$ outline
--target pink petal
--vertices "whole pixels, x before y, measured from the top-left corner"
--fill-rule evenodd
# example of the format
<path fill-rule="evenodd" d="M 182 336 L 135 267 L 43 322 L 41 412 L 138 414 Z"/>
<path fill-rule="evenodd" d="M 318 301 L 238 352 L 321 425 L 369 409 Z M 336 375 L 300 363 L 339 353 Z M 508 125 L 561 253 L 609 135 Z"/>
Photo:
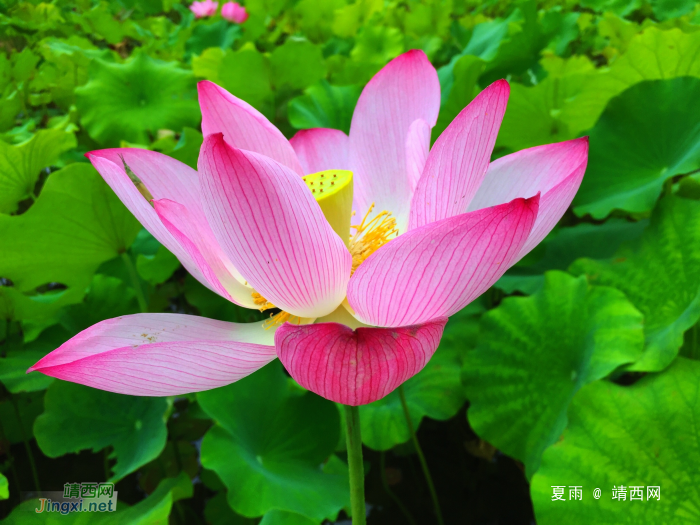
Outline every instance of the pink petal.
<path fill-rule="evenodd" d="M 136 187 L 127 174 L 117 153 L 123 151 L 123 155 L 128 164 L 142 181 L 155 198 L 178 198 L 188 202 L 190 206 L 199 207 L 194 202 L 193 195 L 199 196 L 199 189 L 196 181 L 197 173 L 189 167 L 161 154 L 143 150 L 126 150 L 103 150 L 88 153 L 87 157 L 126 207 L 130 210 L 143 226 L 162 244 L 175 255 L 190 273 L 203 284 L 213 290 L 214 288 L 200 270 L 198 265 L 192 258 L 189 253 L 168 230 L 163 224 L 154 209 Z M 191 171 L 196 180 L 193 184 L 186 179 L 187 170 Z M 164 182 L 169 176 L 172 183 L 168 186 Z"/>
<path fill-rule="evenodd" d="M 253 290 L 243 284 L 240 275 L 218 244 L 203 214 L 194 213 L 178 203 L 165 199 L 153 201 L 155 209 L 162 222 L 168 230 L 188 253 L 206 279 L 218 294 L 239 305 L 249 308 L 256 308 L 251 294 Z"/>
<path fill-rule="evenodd" d="M 300 175 L 304 175 L 302 168 L 291 145 L 281 132 L 260 113 L 246 102 L 234 96 L 224 89 L 209 81 L 200 81 L 198 85 L 199 101 L 202 114 L 202 131 L 205 137 L 210 134 L 222 132 L 227 143 L 233 147 L 258 153 L 267 156 L 288 167 Z"/>
<path fill-rule="evenodd" d="M 413 197 L 409 228 L 413 229 L 446 218 L 465 213 L 470 202 L 476 193 L 486 173 L 496 139 L 506 108 L 510 88 L 506 80 L 500 80 L 493 83 L 479 94 L 452 122 L 435 143 L 431 151 Z"/>
<path fill-rule="evenodd" d="M 373 254 L 357 268 L 348 285 L 348 301 L 360 322 L 376 326 L 402 326 L 420 323 L 454 314 L 476 298 L 496 282 L 515 261 L 533 226 L 537 215 L 539 195 L 527 200 L 518 199 L 506 204 L 444 219 L 411 231 L 391 241 Z"/>
<path fill-rule="evenodd" d="M 378 73 L 365 87 L 354 111 L 350 133 L 350 163 L 356 182 L 356 195 L 361 217 L 374 201 L 377 211 L 387 210 L 396 217 L 401 233 L 406 230 L 412 192 L 412 182 L 407 169 L 406 145 L 410 127 L 416 119 L 423 119 L 431 128 L 436 124 L 440 103 L 440 87 L 436 71 L 422 51 L 412 50 L 394 59 Z"/>
<path fill-rule="evenodd" d="M 275 358 L 271 333 L 263 328 L 261 323 L 241 324 L 227 323 L 199 317 L 179 314 L 135 314 L 103 321 L 83 331 L 43 358 L 27 371 L 41 371 L 47 375 L 108 391 L 131 395 L 152 396 L 176 395 L 215 388 L 235 381 L 257 370 Z"/>
<path fill-rule="evenodd" d="M 348 156 L 349 140 L 347 135 L 339 130 L 327 128 L 314 128 L 297 132 L 290 142 L 302 166 L 304 173 L 308 174 L 333 169 L 349 170 Z"/>
<path fill-rule="evenodd" d="M 541 192 L 538 217 L 531 233 L 518 258 L 520 259 L 544 239 L 569 207 L 579 187 L 585 172 L 588 158 L 588 137 L 530 148 L 498 159 L 490 165 L 484 181 L 469 207 L 470 211 L 503 203 L 519 197 L 526 198 Z"/>
<path fill-rule="evenodd" d="M 301 178 L 286 167 L 267 157 L 251 152 L 233 148 L 225 143 L 221 134 L 205 137 L 198 164 L 207 218 L 217 240 L 234 265 L 253 288 L 276 306 L 294 315 L 307 318 L 316 318 L 332 312 L 344 299 L 351 268 L 351 257 L 344 244 L 325 219 L 319 206 Z"/>
<path fill-rule="evenodd" d="M 168 199 L 179 203 L 190 209 L 201 209 L 201 196 L 197 172 L 186 164 L 158 152 L 136 148 L 114 148 L 92 151 L 87 154 L 88 159 L 92 162 L 95 157 L 106 159 L 117 165 L 124 172 L 122 158 L 131 170 L 144 184 L 155 199 Z"/>
<path fill-rule="evenodd" d="M 222 10 L 221 11 L 222 17 L 231 22 L 235 23 L 240 24 L 246 21 L 248 17 L 248 13 L 247 13 L 245 8 L 236 2 L 228 2 L 222 6 Z"/>
<path fill-rule="evenodd" d="M 287 323 L 279 328 L 275 336 L 275 344 L 278 356 L 291 376 L 302 386 L 329 400 L 352 406 L 367 404 L 384 397 L 422 369 L 430 359 L 438 346 L 447 318 L 439 318 L 424 324 L 394 328 L 358 328 L 354 330 L 340 323 L 323 323 L 300 326 Z"/>
<path fill-rule="evenodd" d="M 406 163 L 410 186 L 414 192 L 425 166 L 429 154 L 431 133 L 431 128 L 429 124 L 422 119 L 418 119 L 411 124 L 406 141 Z"/>

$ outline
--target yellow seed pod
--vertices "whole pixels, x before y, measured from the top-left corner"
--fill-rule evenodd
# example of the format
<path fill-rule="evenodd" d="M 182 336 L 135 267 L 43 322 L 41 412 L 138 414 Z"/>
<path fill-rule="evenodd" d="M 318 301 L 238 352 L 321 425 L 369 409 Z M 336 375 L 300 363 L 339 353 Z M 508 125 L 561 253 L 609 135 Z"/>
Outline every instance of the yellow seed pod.
<path fill-rule="evenodd" d="M 349 246 L 353 193 L 353 175 L 351 171 L 341 170 L 327 170 L 303 176 L 303 179 L 314 197 L 319 204 L 325 217 L 333 229 L 341 238 L 345 244 Z"/>

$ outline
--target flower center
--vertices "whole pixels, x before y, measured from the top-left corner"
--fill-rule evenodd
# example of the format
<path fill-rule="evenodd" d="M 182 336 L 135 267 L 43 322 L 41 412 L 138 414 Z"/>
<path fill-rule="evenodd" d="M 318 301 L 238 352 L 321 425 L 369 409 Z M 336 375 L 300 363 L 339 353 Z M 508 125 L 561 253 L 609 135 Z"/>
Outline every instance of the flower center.
<path fill-rule="evenodd" d="M 301 324 L 301 318 L 284 311 L 280 311 L 279 313 L 269 316 L 271 317 L 263 322 L 263 326 L 265 330 L 284 324 L 286 321 L 294 324 Z M 251 295 L 255 304 L 261 312 L 271 309 L 278 308 L 266 299 L 259 293 L 254 291 Z"/>
<path fill-rule="evenodd" d="M 352 263 L 351 276 L 359 265 L 378 249 L 387 243 L 398 234 L 397 222 L 390 212 L 382 211 L 370 220 L 368 218 L 374 208 L 374 202 L 363 218 L 360 224 L 351 226 L 355 231 L 350 240 L 349 250 L 352 256 Z"/>

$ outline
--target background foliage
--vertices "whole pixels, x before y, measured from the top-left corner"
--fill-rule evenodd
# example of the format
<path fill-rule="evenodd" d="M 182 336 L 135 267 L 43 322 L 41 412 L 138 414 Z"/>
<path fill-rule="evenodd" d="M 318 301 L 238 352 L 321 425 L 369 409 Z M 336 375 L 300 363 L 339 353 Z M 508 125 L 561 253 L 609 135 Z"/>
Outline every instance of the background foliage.
<path fill-rule="evenodd" d="M 700 6 L 694 0 L 355 0 L 246 0 L 249 19 L 239 27 L 217 16 L 196 20 L 186 6 L 174 0 L 55 0 L 51 2 L 0 0 L 0 483 L 0 515 L 6 523 L 46 523 L 29 502 L 20 503 L 20 491 L 60 490 L 65 482 L 114 480 L 120 495 L 117 514 L 90 516 L 90 523 L 315 525 L 343 518 L 348 502 L 340 414 L 335 405 L 299 388 L 276 362 L 234 385 L 199 394 L 167 399 L 131 398 L 23 372 L 39 358 L 96 321 L 139 311 L 192 313 L 229 321 L 253 321 L 260 318 L 215 296 L 186 274 L 176 259 L 141 227 L 82 156 L 89 150 L 123 145 L 158 150 L 195 167 L 201 139 L 196 80 L 215 81 L 262 112 L 290 138 L 298 128 L 332 127 L 348 131 L 354 106 L 364 84 L 387 62 L 410 48 L 422 49 L 438 69 L 443 103 L 433 140 L 481 89 L 497 78 L 508 78 L 512 93 L 493 157 L 537 145 L 590 134 L 590 164 L 574 205 L 547 239 L 481 298 L 450 321 L 443 342 L 428 367 L 404 385 L 410 416 L 423 444 L 448 523 L 541 523 L 696 523 L 700 521 L 700 335 Z M 371 524 L 435 523 L 397 392 L 361 409 Z M 662 500 L 643 503 L 611 501 L 612 485 L 661 485 Z M 584 485 L 583 502 L 552 502 L 551 485 Z M 55 517 L 56 522 L 80 522 L 79 516 Z M 594 487 L 604 490 L 601 500 L 591 498 Z"/>

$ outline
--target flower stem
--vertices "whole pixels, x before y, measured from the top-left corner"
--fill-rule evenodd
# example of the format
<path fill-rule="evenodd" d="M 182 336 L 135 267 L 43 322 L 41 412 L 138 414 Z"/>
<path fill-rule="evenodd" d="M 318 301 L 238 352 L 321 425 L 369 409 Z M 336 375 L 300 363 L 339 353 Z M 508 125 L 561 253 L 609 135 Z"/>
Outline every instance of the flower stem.
<path fill-rule="evenodd" d="M 121 257 L 125 265 L 134 289 L 141 313 L 145 313 L 148 312 L 148 308 L 146 300 L 141 287 L 136 269 L 132 261 L 127 252 L 122 252 Z"/>
<path fill-rule="evenodd" d="M 439 525 L 444 525 L 441 510 L 431 475 L 430 474 L 425 457 L 418 441 L 410 416 L 404 392 L 403 385 L 400 385 L 398 389 L 404 414 L 411 436 L 415 448 L 426 480 L 433 503 L 435 513 Z"/>
<path fill-rule="evenodd" d="M 345 405 L 346 427 L 346 439 L 348 458 L 351 502 L 352 520 L 352 525 L 366 525 L 366 514 L 364 496 L 364 469 L 362 453 L 362 446 L 360 430 L 359 411 L 358 407 Z"/>

